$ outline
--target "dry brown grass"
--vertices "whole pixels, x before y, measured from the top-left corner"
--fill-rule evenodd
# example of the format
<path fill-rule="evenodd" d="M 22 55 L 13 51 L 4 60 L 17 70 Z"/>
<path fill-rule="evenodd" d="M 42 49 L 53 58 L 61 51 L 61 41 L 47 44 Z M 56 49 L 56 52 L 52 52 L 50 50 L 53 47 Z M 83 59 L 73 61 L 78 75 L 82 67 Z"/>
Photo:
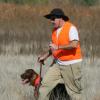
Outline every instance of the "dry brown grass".
<path fill-rule="evenodd" d="M 45 51 L 48 47 L 48 44 L 50 40 L 51 30 L 51 24 L 47 20 L 43 18 L 43 14 L 44 15 L 51 11 L 54 7 L 61 7 L 70 18 L 73 23 L 78 27 L 81 42 L 82 50 L 84 53 L 85 57 L 89 58 L 89 60 L 83 62 L 82 72 L 84 76 L 83 79 L 83 86 L 84 88 L 83 95 L 85 99 L 83 100 L 99 100 L 100 98 L 100 87 L 99 89 L 100 81 L 99 73 L 100 68 L 99 59 L 96 59 L 95 56 L 100 56 L 100 50 L 99 52 L 100 46 L 99 47 L 100 38 L 100 23 L 99 19 L 100 13 L 100 7 L 95 6 L 89 7 L 84 6 L 72 5 L 67 2 L 62 2 L 62 0 L 60 0 L 57 3 L 52 0 L 49 4 L 35 5 L 23 5 L 7 4 L 3 4 L 5 3 L 0 4 L 0 54 L 1 52 L 0 61 L 0 99 L 3 100 L 25 100 L 30 99 L 28 100 L 33 100 L 33 96 L 32 92 L 33 92 L 32 88 L 28 86 L 24 87 L 19 83 L 20 79 L 19 76 L 23 71 L 24 69 L 29 68 L 29 66 L 33 68 L 33 60 L 37 61 L 36 60 L 36 57 L 31 55 L 32 56 L 25 56 L 27 54 L 40 53 L 41 51 Z M 23 56 L 3 56 L 3 54 L 10 55 L 10 54 L 15 55 L 25 54 Z"/>
<path fill-rule="evenodd" d="M 100 56 L 99 50 L 100 48 L 99 44 L 100 38 L 99 40 L 100 34 L 99 35 L 100 29 L 100 27 L 99 29 L 100 23 L 99 19 L 100 13 L 100 8 L 99 6 L 85 7 L 87 6 L 72 5 L 67 2 L 62 2 L 59 0 L 60 1 L 56 3 L 52 1 L 47 4 L 35 5 L 24 5 L 6 4 L 0 4 L 0 53 L 5 54 L 25 54 L 40 53 L 41 51 L 45 51 L 46 48 L 48 48 L 48 42 L 50 41 L 51 29 L 52 26 L 51 25 L 43 16 L 44 15 L 51 11 L 52 8 L 58 7 L 62 8 L 65 12 L 70 18 L 73 23 L 77 26 L 79 30 L 80 38 L 83 50 L 84 53 L 85 51 L 85 56 L 94 58 L 94 56 Z M 52 2 L 52 6 L 51 4 Z M 8 49 L 9 47 L 9 51 Z"/>
<path fill-rule="evenodd" d="M 0 55 L 0 100 L 34 100 L 33 93 L 33 87 L 27 85 L 25 86 L 24 87 L 21 83 L 20 74 L 22 74 L 25 70 L 26 69 L 32 68 L 33 69 L 37 72 L 39 73 L 39 69 L 40 69 L 39 63 L 35 62 L 37 61 L 37 56 L 35 55 L 25 56 L 19 55 L 21 56 L 13 56 L 7 55 L 9 56 Z M 82 100 L 100 100 L 100 66 L 100 59 L 96 59 L 95 57 L 96 61 L 93 63 L 89 63 L 89 59 L 85 58 L 84 60 L 83 58 L 82 69 L 82 83 L 83 89 L 82 96 Z M 48 59 L 45 63 L 44 67 L 43 65 L 43 69 L 42 76 L 47 71 L 49 66 L 51 62 L 51 59 Z"/>

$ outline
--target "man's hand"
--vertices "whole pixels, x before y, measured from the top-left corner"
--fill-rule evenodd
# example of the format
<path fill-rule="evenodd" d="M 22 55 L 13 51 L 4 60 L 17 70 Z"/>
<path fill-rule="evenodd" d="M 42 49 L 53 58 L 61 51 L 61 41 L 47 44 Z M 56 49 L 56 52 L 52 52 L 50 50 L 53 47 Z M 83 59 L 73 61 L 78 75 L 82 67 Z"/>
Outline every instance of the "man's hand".
<path fill-rule="evenodd" d="M 50 43 L 49 46 L 52 51 L 57 50 L 58 50 L 58 46 L 53 43 Z"/>
<path fill-rule="evenodd" d="M 43 55 L 42 55 L 38 57 L 38 61 L 42 63 L 44 63 L 44 60 L 47 58 Z"/>
<path fill-rule="evenodd" d="M 44 59 L 45 61 L 51 54 L 50 50 L 47 51 L 47 52 L 39 56 L 38 57 L 38 61 L 44 63 Z"/>
<path fill-rule="evenodd" d="M 64 50 L 68 49 L 71 50 L 69 49 L 77 48 L 78 44 L 79 41 L 75 40 L 71 41 L 68 45 L 62 45 L 58 46 L 52 43 L 49 44 L 49 46 L 52 51 L 60 49 L 66 49 Z"/>

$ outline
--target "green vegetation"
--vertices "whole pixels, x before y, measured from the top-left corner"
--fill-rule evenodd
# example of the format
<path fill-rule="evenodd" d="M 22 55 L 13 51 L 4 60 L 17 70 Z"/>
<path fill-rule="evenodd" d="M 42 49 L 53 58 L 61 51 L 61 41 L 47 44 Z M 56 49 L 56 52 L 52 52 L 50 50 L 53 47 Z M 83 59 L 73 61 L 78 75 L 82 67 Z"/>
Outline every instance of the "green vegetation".
<path fill-rule="evenodd" d="M 49 0 L 0 0 L 0 2 L 10 3 L 21 4 L 30 4 L 41 3 L 45 3 Z"/>
<path fill-rule="evenodd" d="M 83 5 L 91 6 L 97 4 L 99 0 L 71 0 L 71 2 L 72 4 Z"/>
<path fill-rule="evenodd" d="M 84 0 L 87 5 L 93 5 L 99 1 L 97 0 Z"/>
<path fill-rule="evenodd" d="M 33 4 L 44 3 L 53 2 L 51 1 L 55 2 L 53 1 L 58 2 L 60 2 L 60 0 L 0 0 L 0 2 L 10 3 L 21 4 Z M 87 6 L 96 5 L 94 4 L 98 3 L 99 0 L 64 0 L 65 3 L 67 1 L 73 4 L 84 5 L 89 5 Z"/>

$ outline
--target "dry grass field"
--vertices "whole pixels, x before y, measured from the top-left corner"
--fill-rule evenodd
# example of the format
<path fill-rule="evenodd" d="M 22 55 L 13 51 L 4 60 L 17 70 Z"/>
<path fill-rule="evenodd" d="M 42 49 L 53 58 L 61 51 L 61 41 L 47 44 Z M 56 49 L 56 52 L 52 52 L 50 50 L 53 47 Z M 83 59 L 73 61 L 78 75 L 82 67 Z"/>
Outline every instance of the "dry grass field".
<path fill-rule="evenodd" d="M 57 7 L 62 8 L 65 12 L 65 14 L 69 16 L 70 20 L 78 27 L 81 43 L 81 47 L 82 46 L 86 56 L 100 56 L 99 50 L 100 48 L 99 44 L 100 40 L 99 38 L 100 36 L 100 23 L 99 19 L 100 13 L 100 7 L 98 6 L 83 6 L 71 4 L 67 4 L 66 2 L 62 2 L 59 0 L 60 1 L 56 3 L 52 1 L 52 4 L 32 5 L 21 5 L 0 3 L 0 54 L 16 54 L 14 55 L 21 54 L 35 54 L 45 50 L 46 49 L 49 42 L 50 41 L 51 31 L 52 26 L 49 21 L 44 18 L 43 16 L 49 12 L 54 8 Z"/>
<path fill-rule="evenodd" d="M 34 100 L 33 97 L 34 99 L 33 94 L 33 87 L 26 85 L 27 86 L 23 86 L 21 83 L 20 74 L 22 74 L 25 70 L 26 69 L 32 68 L 38 72 L 39 74 L 39 69 L 40 67 L 38 62 L 37 64 L 37 57 L 32 55 L 28 56 L 2 56 L 1 54 L 0 59 L 0 100 Z M 49 67 L 47 65 L 50 64 L 50 58 L 48 64 L 46 64 L 43 68 L 44 69 L 42 73 L 42 77 L 43 76 L 43 72 L 44 74 L 47 69 Z M 44 67 L 46 66 L 48 67 Z"/>
<path fill-rule="evenodd" d="M 33 89 L 32 87 L 27 85 L 23 86 L 21 83 L 20 75 L 24 70 L 30 68 L 34 68 L 38 73 L 39 71 L 39 65 L 37 62 L 37 57 L 36 55 L 43 51 L 44 51 L 48 48 L 48 44 L 50 40 L 52 26 L 51 26 L 50 22 L 43 18 L 43 15 L 47 14 L 53 8 L 58 7 L 62 8 L 69 17 L 72 22 L 78 27 L 81 43 L 82 50 L 84 55 L 84 57 L 82 65 L 82 73 L 83 77 L 82 80 L 83 92 L 82 90 L 83 96 L 83 100 L 100 100 L 100 23 L 99 19 L 100 15 L 100 6 L 84 6 L 75 4 L 70 4 L 67 2 L 62 2 L 62 0 L 57 0 L 59 2 L 55 2 L 56 0 L 49 0 L 52 1 L 48 4 L 30 5 L 21 5 L 0 3 L 0 100 L 34 100 L 33 93 Z M 45 66 L 42 68 L 44 69 L 42 75 L 44 75 L 44 74 L 48 68 L 51 61 L 51 59 L 48 59 Z"/>
<path fill-rule="evenodd" d="M 25 69 L 32 68 L 39 72 L 39 65 L 36 60 L 37 58 L 37 56 L 29 55 L 31 56 L 9 56 L 11 55 L 5 56 L 1 55 L 0 58 L 0 100 L 34 100 L 33 93 L 33 89 L 32 87 L 27 85 L 25 86 L 24 87 L 21 83 L 20 74 L 24 72 Z M 91 62 L 91 65 L 90 63 L 90 59 L 84 59 L 82 65 L 82 73 L 83 77 L 82 79 L 83 93 L 82 91 L 83 96 L 83 100 L 100 100 L 100 66 L 100 61 L 99 59 L 95 59 L 95 62 Z M 42 76 L 46 71 L 51 61 L 51 59 L 49 58 L 46 63 L 46 64 L 43 68 Z"/>

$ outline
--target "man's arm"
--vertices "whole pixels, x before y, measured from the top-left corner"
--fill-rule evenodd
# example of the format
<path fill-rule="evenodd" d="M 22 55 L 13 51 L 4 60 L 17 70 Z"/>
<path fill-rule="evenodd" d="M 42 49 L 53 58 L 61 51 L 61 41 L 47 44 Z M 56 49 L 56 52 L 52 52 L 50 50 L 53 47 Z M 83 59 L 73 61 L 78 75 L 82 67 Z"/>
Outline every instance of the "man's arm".
<path fill-rule="evenodd" d="M 76 40 L 71 41 L 68 45 L 62 45 L 57 48 L 59 49 L 70 49 L 77 48 L 78 44 L 78 41 Z"/>
<path fill-rule="evenodd" d="M 75 40 L 71 41 L 68 45 L 64 45 L 58 46 L 52 43 L 48 46 L 52 49 L 51 50 L 66 49 L 70 49 L 77 48 L 78 44 L 79 41 Z"/>

